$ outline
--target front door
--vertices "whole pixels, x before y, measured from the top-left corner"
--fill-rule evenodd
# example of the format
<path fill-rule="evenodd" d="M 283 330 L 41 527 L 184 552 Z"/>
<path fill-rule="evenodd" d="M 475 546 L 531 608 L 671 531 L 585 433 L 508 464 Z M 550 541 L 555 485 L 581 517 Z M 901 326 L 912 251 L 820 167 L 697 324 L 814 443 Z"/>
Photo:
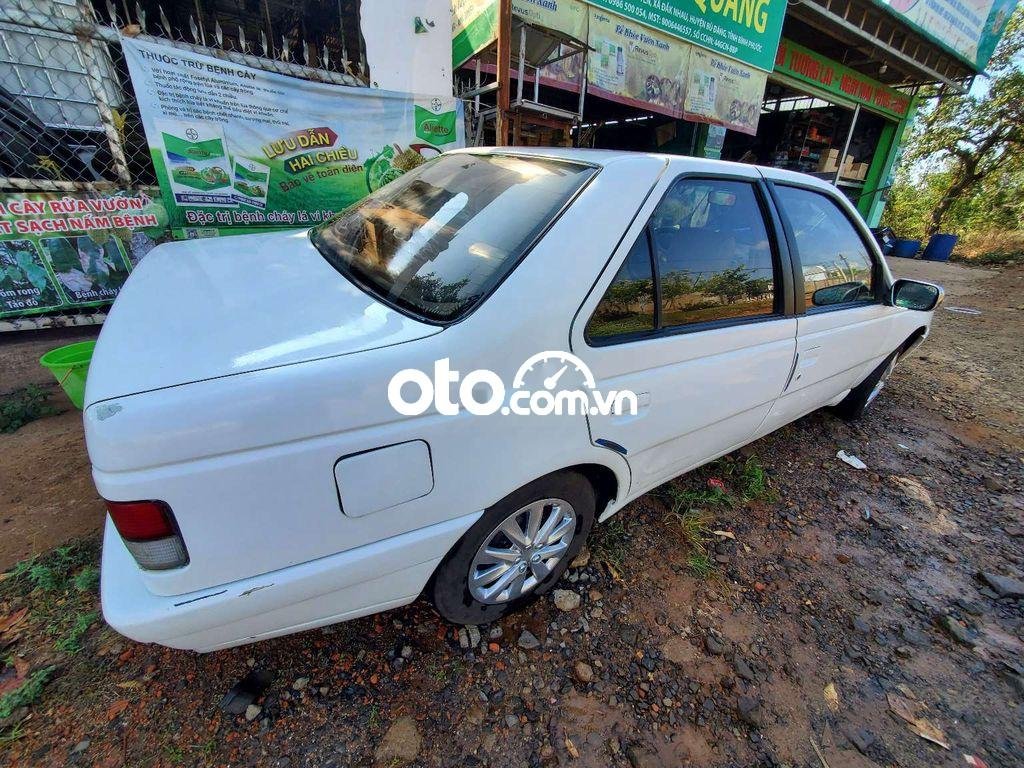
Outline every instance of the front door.
<path fill-rule="evenodd" d="M 881 264 L 876 262 L 862 235 L 841 203 L 823 192 L 801 187 L 775 183 L 774 190 L 781 214 L 787 222 L 803 284 L 802 299 L 804 313 L 798 319 L 797 358 L 793 376 L 762 431 L 768 431 L 839 398 L 862 381 L 902 340 L 893 340 L 893 320 L 900 310 L 885 303 Z"/>
<path fill-rule="evenodd" d="M 768 209 L 763 187 L 748 177 L 702 177 L 687 174 L 667 183 L 642 210 L 577 317 L 572 334 L 573 351 L 589 365 L 600 390 L 631 390 L 638 394 L 640 407 L 636 415 L 590 415 L 591 440 L 624 452 L 632 473 L 631 496 L 747 442 L 760 426 L 787 381 L 795 355 L 796 318 L 785 312 L 783 260 L 765 216 Z"/>

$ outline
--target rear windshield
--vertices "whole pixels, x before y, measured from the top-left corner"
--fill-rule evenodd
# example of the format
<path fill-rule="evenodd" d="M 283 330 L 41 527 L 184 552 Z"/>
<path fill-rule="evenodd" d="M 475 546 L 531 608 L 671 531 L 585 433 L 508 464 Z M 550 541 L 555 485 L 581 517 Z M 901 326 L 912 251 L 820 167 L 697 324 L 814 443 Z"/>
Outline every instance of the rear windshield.
<path fill-rule="evenodd" d="M 422 318 L 440 322 L 455 320 L 473 308 L 514 266 L 535 239 L 581 186 L 597 172 L 593 166 L 553 160 L 502 155 L 453 154 L 440 156 L 404 174 L 309 233 L 313 244 L 335 268 L 390 304 Z"/>

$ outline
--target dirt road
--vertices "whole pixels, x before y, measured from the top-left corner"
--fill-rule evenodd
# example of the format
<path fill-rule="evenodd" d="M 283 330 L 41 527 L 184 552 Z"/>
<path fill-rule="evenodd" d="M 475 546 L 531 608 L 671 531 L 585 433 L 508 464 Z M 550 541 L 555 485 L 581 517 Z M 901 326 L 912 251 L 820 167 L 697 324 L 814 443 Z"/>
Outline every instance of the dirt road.
<path fill-rule="evenodd" d="M 979 572 L 1021 579 L 1024 572 L 1024 407 L 1021 403 L 1024 351 L 1024 268 L 999 272 L 895 260 L 896 272 L 945 283 L 948 296 L 930 340 L 905 362 L 864 420 L 851 426 L 825 413 L 814 414 L 756 443 L 736 456 L 640 499 L 597 532 L 588 563 L 571 569 L 564 587 L 580 596 L 580 607 L 559 611 L 549 597 L 530 612 L 460 636 L 424 603 L 322 630 L 203 656 L 134 644 L 93 622 L 74 654 L 56 648 L 43 617 L 94 607 L 95 597 L 0 591 L 0 622 L 26 604 L 28 617 L 0 638 L 12 665 L 0 675 L 0 691 L 18 661 L 24 674 L 54 666 L 38 701 L 22 712 L 9 743 L 0 742 L 0 762 L 26 766 L 84 765 L 435 766 L 801 766 L 821 768 L 964 766 L 969 755 L 991 768 L 1021 766 L 1024 748 L 1024 600 L 1000 596 Z M 700 560 L 680 528 L 680 499 L 700 498 L 713 475 L 730 489 L 729 503 L 708 503 L 709 558 Z M 223 713 L 218 703 L 235 682 L 255 669 L 273 678 L 245 715 Z M 15 440 L 24 452 L 57 416 L 0 438 L 0 455 L 8 455 Z M 38 482 L 24 466 L 16 478 L 24 509 L 55 501 L 50 492 L 32 496 Z M 766 469 L 772 491 L 751 493 L 750 467 Z M 860 456 L 869 468 L 858 472 L 835 458 L 840 448 Z M 73 517 L 87 527 L 97 522 L 96 510 L 77 504 Z"/>

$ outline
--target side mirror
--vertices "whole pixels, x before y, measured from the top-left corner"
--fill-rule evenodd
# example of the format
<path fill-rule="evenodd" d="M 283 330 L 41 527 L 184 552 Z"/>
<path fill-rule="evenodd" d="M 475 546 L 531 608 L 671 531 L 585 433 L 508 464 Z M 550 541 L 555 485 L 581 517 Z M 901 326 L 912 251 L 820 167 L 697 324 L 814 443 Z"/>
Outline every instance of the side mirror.
<path fill-rule="evenodd" d="M 938 307 L 944 297 L 944 290 L 939 286 L 925 282 L 907 279 L 897 279 L 892 286 L 891 301 L 892 305 L 918 311 L 931 311 Z"/>

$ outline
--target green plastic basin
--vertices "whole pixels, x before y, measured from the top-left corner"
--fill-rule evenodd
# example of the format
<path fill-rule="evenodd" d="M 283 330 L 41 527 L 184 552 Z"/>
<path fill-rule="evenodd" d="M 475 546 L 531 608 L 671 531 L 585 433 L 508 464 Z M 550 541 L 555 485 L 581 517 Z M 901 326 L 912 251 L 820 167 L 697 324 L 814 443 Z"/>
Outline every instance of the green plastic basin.
<path fill-rule="evenodd" d="M 85 385 L 88 369 L 96 342 L 89 340 L 68 345 L 51 350 L 40 357 L 40 364 L 51 372 L 77 409 L 83 409 Z"/>

